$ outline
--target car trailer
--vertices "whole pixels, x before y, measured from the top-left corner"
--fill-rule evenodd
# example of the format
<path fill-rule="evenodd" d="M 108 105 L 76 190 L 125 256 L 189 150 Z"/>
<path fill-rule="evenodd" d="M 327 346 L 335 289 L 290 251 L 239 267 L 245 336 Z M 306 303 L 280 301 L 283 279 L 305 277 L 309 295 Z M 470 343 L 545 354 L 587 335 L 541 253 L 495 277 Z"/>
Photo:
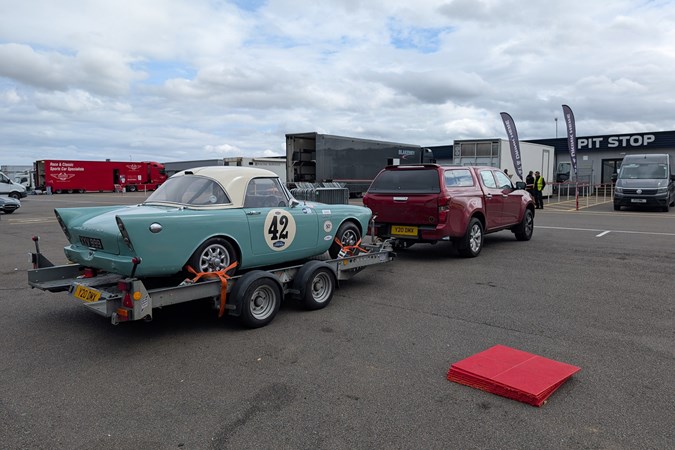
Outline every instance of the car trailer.
<path fill-rule="evenodd" d="M 329 304 L 339 281 L 348 280 L 366 267 L 392 261 L 395 257 L 391 241 L 379 241 L 371 245 L 362 244 L 358 246 L 360 253 L 329 260 L 312 259 L 297 265 L 261 270 L 250 270 L 240 275 L 229 277 L 224 272 L 200 274 L 193 279 L 186 279 L 177 285 L 155 287 L 157 278 L 152 282 L 134 277 L 135 267 L 130 277 L 110 273 L 98 272 L 78 264 L 54 265 L 39 251 L 39 237 L 34 237 L 36 251 L 31 254 L 33 269 L 28 271 L 28 282 L 31 287 L 50 292 L 65 292 L 82 301 L 84 306 L 92 311 L 110 319 L 113 326 L 123 322 L 141 320 L 150 321 L 156 308 L 202 299 L 211 300 L 220 317 L 225 313 L 239 317 L 246 327 L 255 328 L 265 326 L 273 320 L 284 297 L 289 296 L 299 299 L 306 309 L 314 310 L 323 308 Z M 213 278 L 200 281 L 200 276 Z M 143 263 L 139 258 L 135 265 Z"/>

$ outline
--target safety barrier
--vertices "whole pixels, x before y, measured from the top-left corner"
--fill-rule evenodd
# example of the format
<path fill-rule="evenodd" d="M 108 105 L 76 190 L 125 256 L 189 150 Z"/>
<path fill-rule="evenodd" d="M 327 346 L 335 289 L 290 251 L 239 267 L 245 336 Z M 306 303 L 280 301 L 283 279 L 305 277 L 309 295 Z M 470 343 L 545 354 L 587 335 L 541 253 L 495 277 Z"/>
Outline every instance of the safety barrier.
<path fill-rule="evenodd" d="M 552 194 L 544 199 L 544 204 L 563 204 L 571 201 L 575 206 L 586 207 L 606 203 L 613 201 L 614 195 L 614 184 L 610 183 L 593 185 L 585 182 L 566 182 L 562 183 L 551 183 L 552 190 Z M 576 206 L 577 193 L 578 193 L 578 205 Z"/>

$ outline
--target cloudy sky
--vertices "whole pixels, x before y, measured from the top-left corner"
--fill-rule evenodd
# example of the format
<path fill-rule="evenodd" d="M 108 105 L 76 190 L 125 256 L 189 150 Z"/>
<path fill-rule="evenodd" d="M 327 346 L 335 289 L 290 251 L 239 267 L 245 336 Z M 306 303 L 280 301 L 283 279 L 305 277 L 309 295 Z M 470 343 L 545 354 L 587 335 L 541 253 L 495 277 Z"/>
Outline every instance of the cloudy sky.
<path fill-rule="evenodd" d="M 525 1 L 519 0 L 249 0 L 22 0 L 0 0 L 0 165 L 24 165 L 38 159 L 102 159 L 170 161 L 285 154 L 285 134 L 310 131 L 431 146 L 451 144 L 454 139 L 506 137 L 499 113 L 506 110 L 514 117 L 521 139 L 556 137 L 555 117 L 562 118 L 561 104 L 569 104 L 575 112 L 578 136 L 675 129 L 675 1 L 606 0 Z M 560 119 L 557 132 L 561 138 L 565 133 Z"/>

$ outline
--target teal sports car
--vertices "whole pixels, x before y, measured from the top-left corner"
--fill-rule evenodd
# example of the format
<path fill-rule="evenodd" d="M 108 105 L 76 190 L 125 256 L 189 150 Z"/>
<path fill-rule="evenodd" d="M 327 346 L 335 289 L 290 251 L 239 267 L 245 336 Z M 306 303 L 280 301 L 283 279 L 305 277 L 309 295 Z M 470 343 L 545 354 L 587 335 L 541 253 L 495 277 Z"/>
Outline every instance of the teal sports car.
<path fill-rule="evenodd" d="M 335 237 L 344 245 L 354 245 L 366 232 L 371 216 L 371 209 L 354 205 L 332 205 L 295 200 L 274 172 L 257 168 L 219 166 L 196 168 L 175 173 L 141 204 L 130 206 L 113 206 L 55 209 L 56 217 L 70 244 L 64 248 L 67 259 L 83 266 L 126 276 L 161 277 L 182 273 L 188 265 L 198 272 L 221 271 L 237 261 L 236 271 L 293 262 L 329 252 L 334 259 L 341 249 Z"/>

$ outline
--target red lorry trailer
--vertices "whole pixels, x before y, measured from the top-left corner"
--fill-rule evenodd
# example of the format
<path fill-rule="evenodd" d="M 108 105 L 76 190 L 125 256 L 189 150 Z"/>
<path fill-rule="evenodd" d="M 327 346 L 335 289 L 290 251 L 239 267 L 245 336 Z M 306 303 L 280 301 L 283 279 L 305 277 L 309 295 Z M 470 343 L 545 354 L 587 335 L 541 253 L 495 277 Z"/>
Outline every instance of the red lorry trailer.
<path fill-rule="evenodd" d="M 154 190 L 166 180 L 164 165 L 156 162 L 85 161 L 73 160 L 39 160 L 34 163 L 35 188 L 45 191 L 51 189 L 51 193 L 96 192 L 112 191 L 124 189 L 131 192 L 139 190 Z"/>

